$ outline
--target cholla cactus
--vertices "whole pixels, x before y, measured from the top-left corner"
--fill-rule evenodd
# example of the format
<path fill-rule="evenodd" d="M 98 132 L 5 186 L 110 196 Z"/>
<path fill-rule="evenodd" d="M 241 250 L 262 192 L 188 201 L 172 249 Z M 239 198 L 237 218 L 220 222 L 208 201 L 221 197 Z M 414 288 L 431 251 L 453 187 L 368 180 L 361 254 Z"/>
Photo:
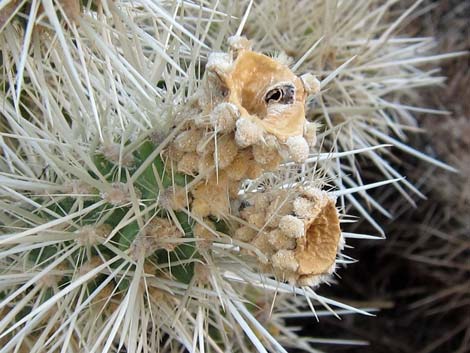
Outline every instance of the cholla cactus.
<path fill-rule="evenodd" d="M 284 317 L 304 315 L 302 305 L 308 304 L 317 316 L 314 305 L 337 306 L 349 312 L 365 312 L 317 295 L 312 286 L 331 279 L 337 264 L 351 262 L 342 252 L 345 237 L 364 237 L 339 230 L 345 209 L 344 196 L 373 223 L 373 219 L 350 194 L 358 192 L 375 207 L 381 209 L 364 191 L 391 181 L 361 185 L 353 154 L 364 151 L 392 181 L 399 175 L 375 150 L 378 138 L 411 150 L 387 136 L 388 126 L 401 134 L 401 125 L 386 114 L 386 107 L 407 115 L 408 107 L 384 101 L 387 92 L 441 81 L 426 74 L 407 73 L 391 79 L 386 76 L 392 51 L 403 45 L 402 55 L 411 55 L 417 44 L 412 40 L 389 40 L 392 26 L 383 29 L 372 15 L 358 22 L 356 17 L 344 17 L 345 27 L 359 38 L 347 38 L 331 14 L 364 13 L 369 5 L 359 1 L 355 13 L 347 5 L 320 1 L 299 3 L 285 16 L 275 16 L 275 33 L 262 31 L 270 12 L 281 10 L 272 1 L 224 3 L 96 1 L 92 2 L 40 0 L 28 2 L 6 1 L 0 9 L 0 45 L 2 49 L 1 105 L 2 119 L 0 175 L 2 234 L 0 238 L 1 297 L 0 352 L 166 352 L 187 351 L 286 352 L 284 346 L 313 351 L 312 340 L 297 337 L 295 330 L 285 326 Z M 385 14 L 392 2 L 379 6 L 375 1 L 373 14 Z M 366 51 L 355 67 L 347 65 L 362 51 Z M 366 41 L 376 33 L 384 33 L 379 41 Z M 282 52 L 275 58 L 262 54 L 271 51 Z M 280 32 L 296 23 L 295 32 Z M 317 137 L 317 119 L 324 123 Z M 413 57 L 405 65 L 421 62 Z M 336 197 L 342 198 L 338 210 L 335 204 Z M 351 158 L 347 164 L 340 163 L 342 157 Z M 240 36 L 244 31 L 254 42 Z M 328 21 L 321 24 L 323 11 Z M 288 56 L 298 59 L 292 65 Z"/>

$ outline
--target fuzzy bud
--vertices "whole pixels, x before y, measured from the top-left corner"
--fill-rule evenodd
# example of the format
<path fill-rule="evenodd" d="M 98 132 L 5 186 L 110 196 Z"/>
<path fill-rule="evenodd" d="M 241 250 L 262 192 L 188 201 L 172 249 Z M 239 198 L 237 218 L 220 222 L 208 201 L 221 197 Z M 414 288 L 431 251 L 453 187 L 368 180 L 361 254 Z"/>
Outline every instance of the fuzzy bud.
<path fill-rule="evenodd" d="M 178 210 L 182 209 L 186 206 L 191 202 L 191 198 L 187 191 L 184 187 L 175 186 L 169 188 L 164 191 L 160 198 L 160 203 L 165 209 L 169 209 Z"/>
<path fill-rule="evenodd" d="M 256 162 L 263 164 L 267 164 L 274 160 L 276 160 L 279 154 L 278 151 L 279 147 L 278 147 L 276 138 L 272 135 L 267 135 L 265 139 L 264 143 L 257 144 L 253 146 L 253 156 Z"/>
<path fill-rule="evenodd" d="M 289 250 L 293 250 L 296 246 L 296 240 L 287 236 L 281 231 L 277 229 L 274 230 L 268 233 L 268 239 L 269 243 L 273 246 L 274 249 L 279 250 L 284 249 Z"/>
<path fill-rule="evenodd" d="M 207 200 L 200 198 L 195 198 L 192 204 L 191 211 L 194 215 L 202 218 L 205 217 L 209 216 L 211 213 L 211 207 Z"/>
<path fill-rule="evenodd" d="M 269 242 L 268 235 L 267 233 L 260 233 L 262 234 L 257 234 L 257 235 L 251 243 L 253 245 L 261 251 L 264 255 L 269 256 L 267 257 L 272 256 L 274 252 L 273 248 Z M 260 256 L 259 261 L 262 263 L 266 263 L 267 259 L 261 258 Z"/>
<path fill-rule="evenodd" d="M 235 143 L 233 138 L 233 134 L 229 134 L 231 135 L 226 135 L 218 139 L 216 146 L 217 146 L 216 151 L 214 151 L 214 160 L 217 160 L 217 166 L 219 169 L 223 169 L 229 166 L 234 160 L 238 152 L 238 147 Z"/>
<path fill-rule="evenodd" d="M 134 158 L 132 154 L 123 152 L 120 144 L 112 143 L 101 147 L 100 150 L 105 159 L 115 164 L 119 164 L 124 167 L 132 167 L 134 164 Z"/>
<path fill-rule="evenodd" d="M 199 156 L 197 153 L 191 152 L 193 153 L 188 153 L 184 154 L 177 164 L 177 171 L 189 175 L 194 176 L 197 174 L 199 165 Z"/>
<path fill-rule="evenodd" d="M 235 130 L 236 122 L 240 114 L 238 108 L 234 104 L 223 102 L 216 106 L 210 115 L 210 119 L 211 123 L 216 131 L 222 133 L 226 133 Z"/>
<path fill-rule="evenodd" d="M 253 180 L 256 179 L 261 176 L 264 170 L 261 165 L 260 165 L 254 161 L 250 161 L 249 163 L 248 161 L 248 168 L 246 173 L 246 177 Z"/>
<path fill-rule="evenodd" d="M 317 139 L 316 134 L 317 128 L 317 124 L 309 122 L 305 122 L 307 123 L 304 126 L 304 135 L 303 135 L 308 144 L 310 148 L 312 148 L 316 145 Z"/>
<path fill-rule="evenodd" d="M 242 226 L 236 230 L 234 234 L 234 238 L 237 240 L 245 242 L 251 242 L 255 237 L 257 233 L 258 232 L 254 229 L 250 227 L 246 226 Z"/>
<path fill-rule="evenodd" d="M 227 53 L 218 52 L 214 52 L 209 55 L 208 60 L 206 67 L 207 70 L 223 76 L 226 76 L 232 69 L 232 61 L 230 57 Z"/>
<path fill-rule="evenodd" d="M 309 146 L 306 140 L 301 136 L 292 136 L 287 139 L 287 144 L 286 142 L 289 152 L 289 154 L 293 161 L 297 163 L 300 163 L 304 161 L 308 158 L 309 150 Z"/>
<path fill-rule="evenodd" d="M 294 213 L 300 218 L 304 219 L 308 219 L 313 217 L 316 216 L 316 208 L 314 202 L 311 201 L 304 197 L 297 197 L 294 201 L 293 206 L 294 204 Z"/>
<path fill-rule="evenodd" d="M 203 248 L 205 249 L 209 248 L 212 243 L 212 242 L 215 237 L 215 226 L 212 222 L 208 221 L 204 221 L 206 226 L 204 226 L 198 223 L 193 227 L 193 232 L 194 236 L 199 240 L 196 243 L 199 248 Z"/>
<path fill-rule="evenodd" d="M 249 151 L 239 151 L 239 152 L 232 162 L 225 170 L 229 178 L 233 180 L 239 180 L 244 179 L 246 175 L 248 170 L 249 164 L 247 161 L 250 157 Z"/>
<path fill-rule="evenodd" d="M 198 170 L 199 174 L 209 177 L 210 173 L 213 169 L 215 165 L 213 154 L 209 153 L 207 153 L 199 158 L 198 163 Z"/>
<path fill-rule="evenodd" d="M 246 118 L 239 118 L 236 123 L 236 130 L 235 139 L 237 144 L 242 148 L 257 144 L 263 140 L 263 131 L 259 125 L 252 121 Z"/>
<path fill-rule="evenodd" d="M 298 261 L 296 260 L 294 251 L 281 249 L 283 250 L 281 250 L 277 251 L 271 258 L 272 262 L 274 268 L 284 271 L 293 272 L 297 271 L 297 270 L 299 266 Z"/>
<path fill-rule="evenodd" d="M 227 41 L 230 48 L 231 49 L 236 52 L 242 50 L 251 50 L 252 46 L 252 42 L 245 37 L 243 36 L 230 36 Z"/>
<path fill-rule="evenodd" d="M 285 215 L 280 219 L 279 226 L 280 230 L 287 236 L 291 238 L 300 238 L 305 235 L 304 224 L 304 222 L 296 217 L 291 215 Z"/>
<path fill-rule="evenodd" d="M 192 129 L 185 131 L 181 132 L 174 140 L 174 145 L 177 150 L 184 152 L 192 152 L 196 151 L 196 147 L 201 140 L 203 136 L 203 131 L 198 129 Z"/>
<path fill-rule="evenodd" d="M 320 82 L 315 76 L 309 73 L 308 73 L 301 76 L 301 79 L 303 83 L 305 90 L 306 91 L 308 95 L 312 95 L 317 94 L 320 90 L 321 87 Z"/>
<path fill-rule="evenodd" d="M 258 228 L 262 228 L 265 224 L 266 216 L 264 211 L 261 212 L 251 213 L 250 213 L 247 218 L 247 222 L 254 226 Z"/>

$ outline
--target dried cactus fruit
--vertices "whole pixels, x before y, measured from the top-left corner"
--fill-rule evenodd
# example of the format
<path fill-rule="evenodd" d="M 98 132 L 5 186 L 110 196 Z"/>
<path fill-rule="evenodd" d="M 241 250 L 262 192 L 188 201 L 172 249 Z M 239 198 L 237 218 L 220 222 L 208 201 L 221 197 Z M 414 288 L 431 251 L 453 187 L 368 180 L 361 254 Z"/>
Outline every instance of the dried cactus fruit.
<path fill-rule="evenodd" d="M 305 118 L 304 107 L 306 95 L 301 79 L 296 76 L 284 65 L 264 55 L 247 50 L 242 50 L 233 64 L 233 70 L 223 78 L 230 92 L 229 101 L 238 107 L 242 117 L 255 116 L 258 123 L 269 133 L 274 135 L 283 141 L 291 136 L 302 135 Z"/>
<path fill-rule="evenodd" d="M 190 107 L 182 108 L 181 114 L 176 115 L 182 119 L 183 130 L 174 138 L 166 152 L 179 171 L 199 179 L 188 191 L 194 198 L 191 210 L 197 215 L 202 217 L 213 216 L 220 217 L 229 212 L 230 201 L 238 198 L 239 182 L 245 179 L 256 179 L 267 171 L 276 171 L 287 152 L 295 162 L 302 162 L 308 157 L 309 145 L 302 135 L 310 136 L 315 133 L 314 129 L 308 128 L 304 113 L 304 106 L 307 93 L 304 88 L 305 84 L 301 79 L 291 72 L 287 66 L 273 58 L 251 51 L 249 41 L 242 37 L 233 37 L 230 41 L 231 53 L 213 53 L 209 55 L 205 76 L 202 84 L 196 94 L 189 100 Z M 248 221 L 258 228 L 263 227 L 267 219 L 264 211 L 253 213 Z M 314 78 L 308 75 L 306 82 L 314 82 Z M 273 222 L 279 222 L 278 216 Z M 267 204 L 265 209 L 270 212 Z M 225 172 L 220 178 L 221 171 Z"/>
<path fill-rule="evenodd" d="M 251 244 L 255 246 L 269 258 L 276 274 L 296 284 L 305 283 L 319 283 L 327 278 L 335 268 L 335 260 L 338 253 L 342 248 L 342 240 L 338 213 L 335 207 L 335 201 L 325 192 L 313 187 L 300 187 L 288 191 L 297 195 L 293 202 L 286 198 L 286 189 L 269 194 L 257 193 L 248 200 L 252 205 L 240 211 L 240 216 L 251 225 L 259 229 L 261 224 L 264 231 L 255 237 Z M 257 211 L 256 200 L 264 200 L 269 203 L 268 207 Z M 263 206 L 267 203 L 261 202 Z M 293 211 L 297 216 L 292 215 Z"/>
<path fill-rule="evenodd" d="M 203 219 L 213 216 L 221 219 L 229 215 L 232 201 L 239 202 L 239 183 L 246 179 L 256 179 L 265 172 L 278 169 L 283 158 L 288 155 L 296 163 L 305 161 L 316 139 L 316 125 L 306 122 L 304 112 L 305 99 L 308 93 L 316 93 L 319 88 L 315 77 L 307 75 L 301 79 L 295 75 L 283 64 L 272 58 L 250 51 L 248 42 L 233 39 L 232 48 L 233 61 L 229 54 L 215 53 L 210 55 L 204 82 L 193 100 L 193 104 L 199 106 L 203 112 L 183 121 L 184 131 L 179 133 L 170 145 L 168 156 L 177 164 L 177 169 L 200 180 L 188 188 L 192 214 Z M 339 221 L 333 201 L 320 191 L 311 188 L 280 189 L 272 194 L 257 192 L 250 200 L 250 205 L 239 211 L 239 216 L 249 225 L 240 225 L 233 233 L 234 239 L 249 243 L 259 249 L 265 257 L 259 260 L 263 266 L 271 264 L 275 274 L 295 283 L 307 282 L 308 278 L 328 274 L 334 264 L 339 242 Z M 197 238 L 209 238 L 208 230 L 195 225 L 194 233 Z M 326 247 L 323 253 L 321 248 L 324 243 Z M 186 207 L 180 202 L 177 206 Z M 317 233 L 321 229 L 321 238 Z"/>
<path fill-rule="evenodd" d="M 299 267 L 297 273 L 300 276 L 315 276 L 330 273 L 332 265 L 334 265 L 340 242 L 341 234 L 338 213 L 335 207 L 334 201 L 325 193 L 321 202 L 319 212 L 314 212 L 311 218 L 306 218 L 306 232 L 305 237 L 302 237 L 297 240 L 296 258 L 299 263 Z"/>

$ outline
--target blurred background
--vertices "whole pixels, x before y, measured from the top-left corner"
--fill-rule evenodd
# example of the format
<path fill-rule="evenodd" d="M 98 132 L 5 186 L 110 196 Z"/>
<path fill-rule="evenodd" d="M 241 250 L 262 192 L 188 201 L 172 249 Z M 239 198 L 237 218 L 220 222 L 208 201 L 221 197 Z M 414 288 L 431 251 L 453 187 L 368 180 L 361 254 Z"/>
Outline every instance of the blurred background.
<path fill-rule="evenodd" d="M 469 55 L 441 62 L 442 74 L 449 77 L 445 86 L 421 92 L 422 106 L 449 110 L 451 114 L 447 116 L 418 116 L 418 120 L 426 132 L 412 138 L 411 145 L 460 169 L 459 175 L 443 171 L 403 154 L 402 172 L 427 196 L 428 200 L 416 200 L 417 205 L 415 209 L 394 193 L 384 195 L 377 192 L 376 198 L 382 198 L 393 212 L 395 219 L 380 219 L 388 236 L 386 241 L 350 241 L 353 248 L 347 253 L 360 261 L 338 272 L 341 277 L 338 285 L 320 288 L 320 293 L 360 307 L 378 307 L 377 317 L 366 317 L 358 315 L 343 316 L 341 320 L 331 317 L 321 319 L 319 324 L 303 323 L 306 333 L 313 328 L 315 337 L 337 337 L 368 341 L 370 346 L 331 345 L 320 347 L 327 352 L 371 352 L 378 353 L 395 352 L 412 353 L 449 352 L 470 352 L 470 88 Z M 417 36 L 434 36 L 438 42 L 437 52 L 443 53 L 455 51 L 470 50 L 470 1 L 453 0 L 427 1 L 421 7 L 420 16 L 412 19 L 407 25 L 406 34 Z M 355 231 L 369 234 L 366 224 L 361 224 Z M 404 0 L 399 6 L 407 6 Z"/>

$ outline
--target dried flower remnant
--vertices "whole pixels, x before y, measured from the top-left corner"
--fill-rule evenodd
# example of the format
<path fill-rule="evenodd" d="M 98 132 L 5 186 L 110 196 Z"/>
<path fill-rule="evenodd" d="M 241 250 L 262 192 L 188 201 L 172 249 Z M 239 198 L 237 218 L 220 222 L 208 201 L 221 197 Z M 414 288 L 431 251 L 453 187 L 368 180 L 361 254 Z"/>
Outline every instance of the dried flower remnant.
<path fill-rule="evenodd" d="M 315 135 L 315 126 L 306 122 L 304 108 L 306 98 L 308 94 L 315 94 L 319 89 L 318 81 L 310 74 L 301 78 L 295 75 L 286 65 L 275 59 L 252 51 L 250 42 L 246 38 L 232 37 L 229 41 L 230 49 L 229 53 L 212 53 L 209 57 L 203 82 L 195 96 L 189 99 L 190 104 L 178 115 L 184 122 L 184 129 L 176 136 L 167 149 L 167 156 L 173 161 L 179 171 L 195 177 L 202 176 L 201 181 L 188 190 L 193 198 L 192 213 L 202 217 L 214 216 L 220 217 L 229 212 L 230 201 L 238 197 L 239 183 L 246 179 L 257 179 L 264 171 L 276 171 L 286 155 L 296 162 L 303 162 L 307 157 Z"/>
<path fill-rule="evenodd" d="M 252 243 L 268 257 L 275 273 L 281 278 L 299 285 L 317 285 L 334 271 L 336 255 L 342 250 L 342 241 L 339 223 L 339 216 L 335 206 L 335 201 L 325 192 L 313 187 L 304 187 L 290 190 L 288 195 L 285 190 L 271 192 L 262 194 L 270 206 L 266 209 L 256 207 L 256 199 L 261 199 L 258 193 L 246 201 L 254 205 L 243 209 L 240 213 L 241 217 L 255 229 L 263 228 L 263 231 L 253 236 L 252 240 L 248 237 L 243 238 Z M 247 234 L 248 226 L 242 226 L 236 234 Z M 260 262 L 265 265 L 264 261 Z"/>

